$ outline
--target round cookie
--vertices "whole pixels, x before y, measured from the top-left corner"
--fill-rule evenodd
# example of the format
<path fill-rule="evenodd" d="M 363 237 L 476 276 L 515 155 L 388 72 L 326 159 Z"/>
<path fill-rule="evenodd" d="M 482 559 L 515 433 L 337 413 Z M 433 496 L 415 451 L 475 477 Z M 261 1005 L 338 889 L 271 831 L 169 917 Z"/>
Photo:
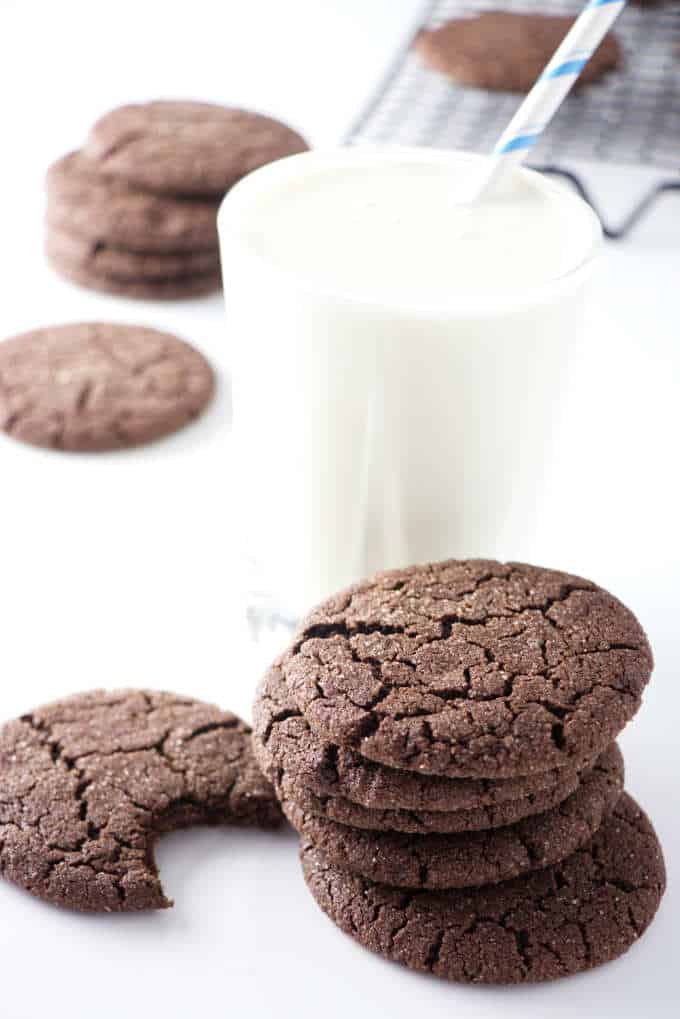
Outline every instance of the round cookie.
<path fill-rule="evenodd" d="M 219 256 L 217 251 L 207 251 L 164 253 L 144 253 L 125 250 L 100 240 L 90 240 L 51 226 L 48 234 L 47 245 L 51 260 L 57 265 L 65 264 L 92 274 L 124 281 L 141 282 L 153 282 L 219 273 Z"/>
<path fill-rule="evenodd" d="M 361 755 L 392 767 L 454 777 L 505 778 L 568 766 L 575 769 L 605 750 L 637 710 L 654 662 L 645 634 L 632 613 L 608 593 L 589 581 L 563 573 L 524 564 L 479 560 L 447 561 L 379 574 L 327 600 L 303 621 L 282 666 L 288 692 L 314 731 L 335 744 L 357 748 Z"/>
<path fill-rule="evenodd" d="M 81 323 L 38 329 L 0 343 L 0 427 L 15 438 L 36 445 L 73 451 L 118 449 L 143 443 L 168 435 L 196 417 L 205 407 L 213 394 L 214 380 L 210 365 L 198 351 L 175 337 L 145 327 L 100 323 Z"/>
<path fill-rule="evenodd" d="M 208 295 L 221 289 L 221 274 L 219 270 L 206 273 L 173 277 L 164 279 L 124 279 L 92 270 L 76 264 L 54 251 L 50 235 L 46 242 L 46 253 L 48 262 L 59 275 L 70 281 L 86 288 L 117 296 L 141 300 L 178 300 Z"/>
<path fill-rule="evenodd" d="M 260 773 L 251 754 L 249 728 L 234 715 L 194 700 L 152 691 L 127 690 L 110 693 L 99 691 L 78 695 L 34 711 L 0 728 L 0 874 L 33 894 L 54 904 L 85 911 L 129 911 L 169 907 L 154 860 L 153 847 L 160 833 L 199 823 L 275 826 L 280 817 L 271 786 Z"/>
<path fill-rule="evenodd" d="M 253 112 L 204 103 L 187 101 L 157 101 L 118 107 L 98 120 L 91 130 L 84 148 L 85 153 L 106 174 L 161 194 L 184 195 L 221 196 L 244 175 L 261 166 L 282 157 L 305 151 L 309 147 L 300 135 L 279 121 Z"/>
<path fill-rule="evenodd" d="M 287 693 L 280 667 L 276 664 L 263 679 L 254 708 L 253 737 L 255 754 L 263 771 L 282 785 L 286 798 L 292 799 L 305 810 L 351 826 L 418 833 L 476 830 L 506 825 L 556 806 L 578 787 L 580 772 L 567 768 L 557 769 L 527 777 L 500 780 L 450 779 L 389 768 L 363 758 L 355 751 L 337 746 L 316 736 Z"/>
<path fill-rule="evenodd" d="M 414 45 L 426 63 L 435 70 L 442 72 L 461 85 L 497 91 L 528 92 L 540 75 L 576 19 L 567 16 L 497 11 L 488 11 L 474 17 L 450 20 L 438 28 L 421 32 Z M 575 87 L 593 83 L 620 64 L 622 56 L 620 45 L 615 35 L 609 31 L 581 73 Z"/>
<path fill-rule="evenodd" d="M 577 790 L 556 808 L 503 828 L 451 834 L 408 835 L 400 832 L 363 830 L 349 827 L 303 811 L 294 801 L 284 799 L 280 785 L 277 790 L 286 817 L 301 835 L 315 845 L 331 865 L 366 878 L 398 887 L 429 889 L 458 888 L 497 883 L 557 863 L 584 845 L 593 835 L 619 799 L 623 785 L 623 759 L 615 744 L 583 778 Z"/>
<path fill-rule="evenodd" d="M 306 883 L 321 909 L 346 933 L 371 950 L 405 966 L 457 982 L 489 984 L 518 984 L 545 981 L 585 971 L 621 956 L 641 936 L 654 918 L 665 888 L 665 869 L 661 848 L 651 823 L 626 793 L 590 843 L 555 866 L 501 884 L 461 891 L 406 893 L 336 869 L 309 843 L 303 843 L 301 856 Z"/>
<path fill-rule="evenodd" d="M 48 209 L 47 218 L 49 226 L 94 241 L 103 241 L 110 245 L 144 253 L 159 253 L 193 251 L 218 251 L 217 214 L 219 203 L 213 200 L 204 200 L 157 195 L 131 187 L 121 180 L 103 175 L 95 164 L 79 151 L 61 158 L 50 167 L 47 174 Z"/>

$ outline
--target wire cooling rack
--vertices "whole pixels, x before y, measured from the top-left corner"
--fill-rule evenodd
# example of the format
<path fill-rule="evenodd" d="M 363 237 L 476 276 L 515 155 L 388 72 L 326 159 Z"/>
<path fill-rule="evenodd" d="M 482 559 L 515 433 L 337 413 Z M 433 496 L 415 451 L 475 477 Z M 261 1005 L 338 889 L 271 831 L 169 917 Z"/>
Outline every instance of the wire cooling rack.
<path fill-rule="evenodd" d="M 667 0 L 655 6 L 628 5 L 614 27 L 624 52 L 623 66 L 589 87 L 571 93 L 533 153 L 532 165 L 546 172 L 565 176 L 595 208 L 584 176 L 565 165 L 565 159 L 643 165 L 660 170 L 658 182 L 615 229 L 604 223 L 605 234 L 614 239 L 625 235 L 662 193 L 680 189 L 680 52 L 680 0 Z M 349 143 L 377 142 L 489 151 L 517 108 L 521 98 L 516 94 L 490 92 L 456 85 L 439 72 L 428 69 L 410 42 L 395 59 L 383 81 L 349 132 Z M 425 10 L 422 28 L 434 28 L 454 17 L 469 16 L 493 9 L 532 11 L 532 0 L 433 0 Z M 582 0 L 546 0 L 539 5 L 542 13 L 577 14 L 583 6 Z"/>

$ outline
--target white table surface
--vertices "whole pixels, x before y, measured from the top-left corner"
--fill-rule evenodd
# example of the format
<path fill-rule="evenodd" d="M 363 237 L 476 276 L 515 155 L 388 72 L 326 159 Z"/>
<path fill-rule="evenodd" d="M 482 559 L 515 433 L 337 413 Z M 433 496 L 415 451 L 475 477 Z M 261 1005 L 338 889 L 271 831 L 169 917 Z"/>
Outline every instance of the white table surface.
<path fill-rule="evenodd" d="M 135 99 L 190 96 L 248 105 L 283 115 L 319 144 L 336 143 L 414 16 L 418 0 L 195 0 L 188 2 L 41 3 L 2 1 L 0 7 L 2 48 L 1 335 L 60 321 L 97 319 L 142 322 L 176 331 L 205 351 L 220 372 L 219 395 L 207 416 L 183 433 L 147 449 L 114 455 L 70 456 L 35 450 L 0 437 L 0 619 L 3 677 L 0 716 L 8 718 L 64 693 L 100 686 L 151 686 L 195 694 L 249 715 L 255 672 L 232 647 L 233 615 L 228 376 L 229 348 L 219 297 L 161 306 L 91 294 L 60 281 L 46 267 L 41 254 L 42 176 L 49 161 L 80 142 L 93 118 L 112 105 Z M 680 351 L 677 339 L 680 199 L 669 198 L 626 245 L 607 247 L 599 274 L 597 307 L 587 338 L 574 352 L 574 364 L 536 529 L 502 553 L 589 575 L 614 591 L 638 613 L 656 650 L 657 668 L 642 711 L 623 736 L 629 787 L 653 817 L 666 850 L 671 886 L 655 924 L 627 957 L 598 971 L 545 987 L 509 991 L 459 987 L 409 973 L 363 951 L 326 921 L 302 885 L 293 835 L 201 830 L 167 836 L 157 854 L 174 910 L 141 916 L 81 917 L 44 906 L 10 885 L 0 884 L 3 1019 L 63 1019 L 251 1015 L 436 1017 L 666 1017 L 678 1007 L 678 795 L 679 634 L 678 465 Z M 643 179 L 605 170 L 596 183 L 610 210 L 622 208 Z"/>

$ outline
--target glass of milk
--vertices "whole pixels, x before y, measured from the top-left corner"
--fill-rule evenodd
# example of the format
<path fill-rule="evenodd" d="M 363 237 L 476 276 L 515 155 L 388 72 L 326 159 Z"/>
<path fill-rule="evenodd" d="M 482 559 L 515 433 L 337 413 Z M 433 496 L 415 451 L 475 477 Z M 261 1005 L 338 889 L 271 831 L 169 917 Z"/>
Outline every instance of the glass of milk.
<path fill-rule="evenodd" d="M 310 152 L 284 159 L 252 173 L 229 192 L 220 210 L 219 225 L 229 337 L 233 352 L 233 397 L 239 554 L 245 565 L 243 583 L 251 628 L 258 636 L 285 630 L 320 599 L 376 570 L 449 557 L 490 556 L 531 525 L 560 384 L 573 340 L 582 328 L 587 285 L 601 240 L 600 224 L 589 206 L 562 186 L 519 167 L 511 173 L 501 193 L 482 202 L 470 201 L 485 171 L 484 158 L 463 153 L 385 147 Z"/>

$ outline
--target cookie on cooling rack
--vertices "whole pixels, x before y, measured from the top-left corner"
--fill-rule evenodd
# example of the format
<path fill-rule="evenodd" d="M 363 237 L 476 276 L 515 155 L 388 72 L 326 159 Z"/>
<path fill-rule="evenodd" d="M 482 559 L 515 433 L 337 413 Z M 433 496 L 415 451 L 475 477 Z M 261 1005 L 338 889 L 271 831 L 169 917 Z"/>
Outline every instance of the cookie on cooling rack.
<path fill-rule="evenodd" d="M 480 88 L 493 91 L 528 92 L 573 24 L 574 18 L 564 16 L 496 11 L 489 11 L 472 18 L 452 19 L 438 28 L 421 32 L 416 41 L 416 49 L 430 67 L 445 74 L 460 85 Z M 577 85 L 581 86 L 596 82 L 607 72 L 619 66 L 622 58 L 621 47 L 615 35 L 609 32 L 580 74 Z"/>

